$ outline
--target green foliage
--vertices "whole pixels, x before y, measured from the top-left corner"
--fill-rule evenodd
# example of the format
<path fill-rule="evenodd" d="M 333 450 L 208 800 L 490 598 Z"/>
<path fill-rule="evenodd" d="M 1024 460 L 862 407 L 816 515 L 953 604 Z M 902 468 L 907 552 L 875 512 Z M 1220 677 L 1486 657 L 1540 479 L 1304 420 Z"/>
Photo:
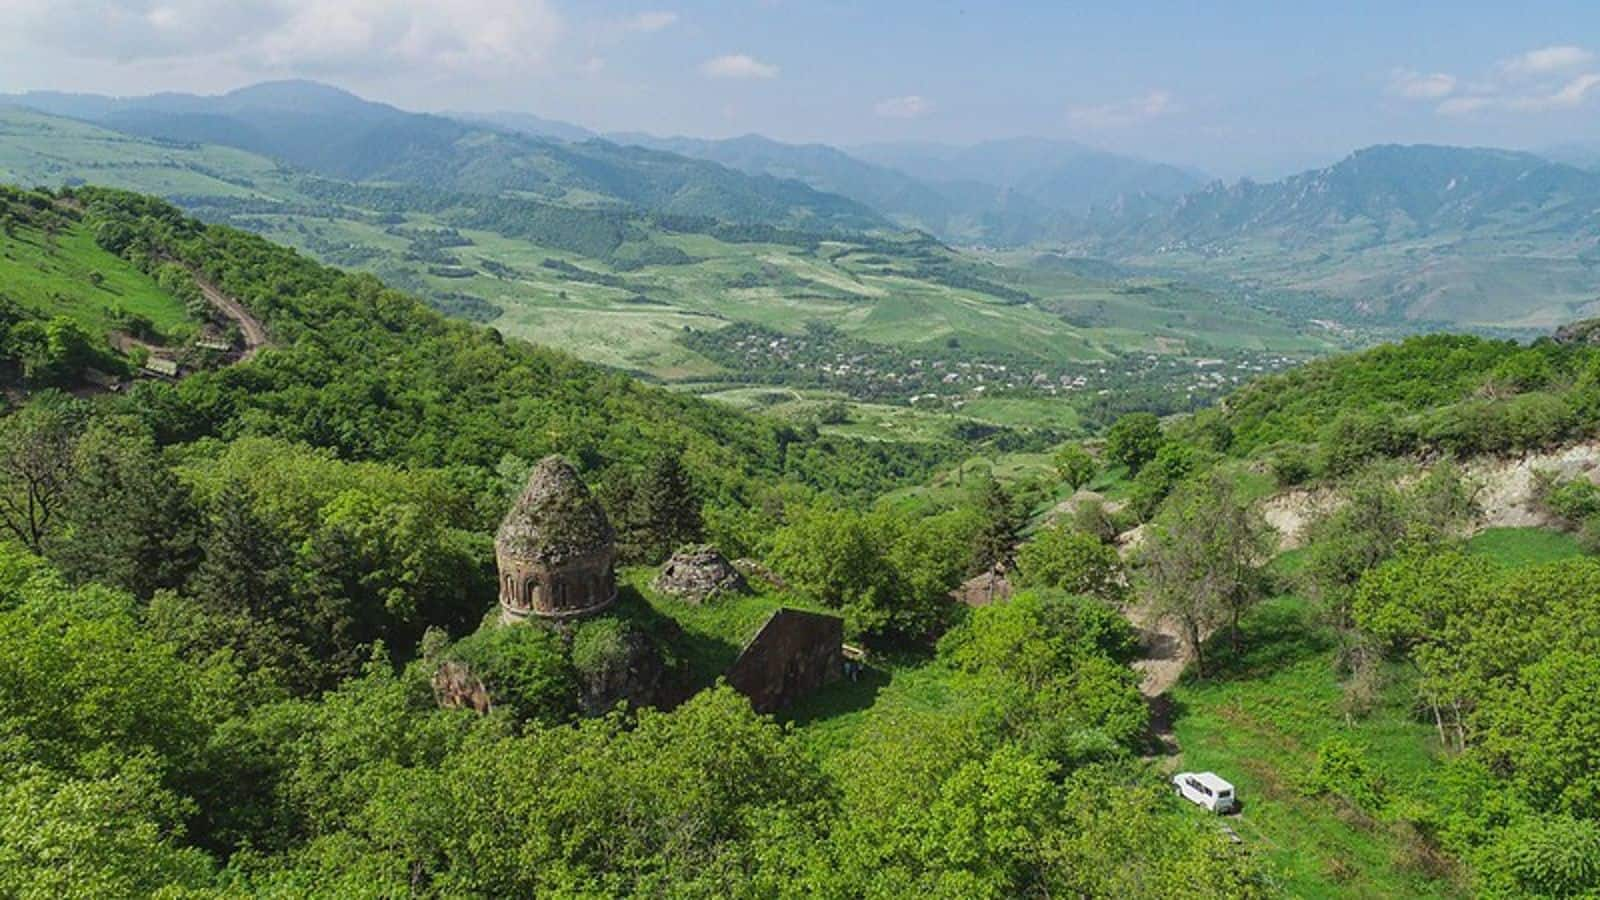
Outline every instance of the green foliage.
<path fill-rule="evenodd" d="M 557 634 L 536 625 L 518 626 L 488 625 L 451 647 L 444 657 L 466 663 L 473 675 L 482 680 L 494 704 L 506 707 L 520 720 L 561 721 L 575 712 L 578 689 L 572 670 L 587 672 L 604 663 L 603 652 L 593 632 L 595 627 L 614 620 L 602 620 L 580 630 L 574 639 L 570 654 Z"/>
<path fill-rule="evenodd" d="M 1062 524 L 1056 524 L 1040 530 L 1018 551 L 1017 560 L 1022 585 L 1054 588 L 1077 594 L 1088 595 L 1117 606 L 1128 598 L 1127 580 L 1116 548 L 1105 543 L 1098 537 Z"/>
<path fill-rule="evenodd" d="M 997 480 L 991 477 L 985 481 L 979 502 L 985 525 L 976 537 L 973 554 L 973 571 L 983 571 L 1008 565 L 1013 558 L 1019 535 L 1025 522 L 1025 517 L 1015 497 Z"/>
<path fill-rule="evenodd" d="M 9 535 L 35 551 L 41 550 L 55 529 L 73 479 L 74 447 L 84 414 L 83 407 L 61 393 L 47 392 L 19 411 L 0 421 L 0 521 Z"/>
<path fill-rule="evenodd" d="M 1138 574 L 1144 592 L 1157 611 L 1176 620 L 1201 675 L 1205 675 L 1205 638 L 1215 629 L 1226 626 L 1235 652 L 1241 648 L 1240 620 L 1245 610 L 1262 598 L 1266 587 L 1264 564 L 1275 542 L 1274 530 L 1243 495 L 1235 479 L 1216 471 L 1183 486 L 1150 524 L 1149 534 L 1138 553 Z"/>
<path fill-rule="evenodd" d="M 1120 417 L 1106 433 L 1106 454 L 1110 460 L 1125 467 L 1132 473 L 1136 473 L 1148 462 L 1156 457 L 1164 439 L 1159 420 L 1151 413 L 1133 413 Z"/>
<path fill-rule="evenodd" d="M 188 490 L 138 422 L 104 420 L 92 423 L 73 448 L 73 479 L 64 496 L 60 533 L 51 539 L 49 552 L 68 576 L 81 581 L 97 580 L 147 599 L 160 589 L 176 589 L 184 584 L 195 564 L 198 511 Z"/>
<path fill-rule="evenodd" d="M 1141 517 L 1148 517 L 1154 514 L 1162 501 L 1183 481 L 1212 462 L 1213 455 L 1181 441 L 1164 440 L 1153 457 L 1140 467 L 1133 481 L 1130 500 L 1134 508 Z"/>
<path fill-rule="evenodd" d="M 1093 456 L 1079 444 L 1065 444 L 1056 453 L 1052 461 L 1057 473 L 1063 484 L 1075 491 L 1088 485 L 1098 473 L 1099 467 Z"/>
<path fill-rule="evenodd" d="M 1384 787 L 1381 776 L 1372 770 L 1364 748 L 1344 738 L 1335 737 L 1325 741 L 1317 748 L 1316 767 L 1304 789 L 1316 795 L 1337 795 L 1356 805 L 1360 809 L 1372 813 L 1380 811 L 1385 803 Z"/>
<path fill-rule="evenodd" d="M 1492 889 L 1509 894 L 1537 897 L 1574 897 L 1591 895 L 1600 888 L 1600 824 L 1592 820 L 1561 816 L 1526 819 L 1507 829 L 1486 854 L 1485 880 Z"/>
<path fill-rule="evenodd" d="M 1430 451 L 1464 455 L 1529 451 L 1550 446 L 1591 430 L 1600 412 L 1595 384 L 1587 377 L 1597 353 L 1592 346 L 1541 342 L 1531 347 L 1467 336 L 1429 335 L 1351 355 L 1323 360 L 1249 384 L 1232 396 L 1222 417 L 1234 435 L 1228 453 L 1244 456 L 1275 446 L 1298 456 L 1307 445 L 1317 448 L 1310 465 L 1315 474 L 1347 475 L 1376 459 Z M 1297 458 L 1287 460 L 1289 480 L 1300 480 L 1306 463 Z"/>
<path fill-rule="evenodd" d="M 77 777 L 46 769 L 26 766 L 0 778 L 0 807 L 6 811 L 0 822 L 0 881 L 23 896 L 45 896 L 91 900 L 104 897 L 175 896 L 186 890 L 199 892 L 212 885 L 214 862 L 200 849 L 182 846 L 185 816 L 192 810 L 160 782 L 141 759 L 135 758 L 110 771 Z"/>
<path fill-rule="evenodd" d="M 618 482 L 617 495 L 609 505 L 618 512 L 614 517 L 617 523 L 619 552 L 624 559 L 645 564 L 659 564 L 677 549 L 703 540 L 705 528 L 697 490 L 678 453 L 670 451 L 658 451 L 645 469 L 632 478 Z"/>
<path fill-rule="evenodd" d="M 792 587 L 817 603 L 842 611 L 851 633 L 912 640 L 936 634 L 954 611 L 949 595 L 965 575 L 972 558 L 972 545 L 982 526 L 981 520 L 968 513 L 956 511 L 921 518 L 891 510 L 863 513 L 823 502 L 789 510 L 788 521 L 773 537 L 768 560 Z"/>

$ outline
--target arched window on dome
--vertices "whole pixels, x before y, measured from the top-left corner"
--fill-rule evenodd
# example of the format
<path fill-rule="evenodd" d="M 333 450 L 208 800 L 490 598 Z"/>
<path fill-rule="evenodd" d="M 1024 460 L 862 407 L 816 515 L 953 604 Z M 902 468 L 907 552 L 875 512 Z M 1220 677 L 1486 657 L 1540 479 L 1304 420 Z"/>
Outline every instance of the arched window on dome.
<path fill-rule="evenodd" d="M 537 600 L 539 587 L 539 581 L 537 576 L 530 576 L 524 579 L 522 587 L 522 597 L 521 606 L 524 608 L 529 608 L 535 604 Z"/>

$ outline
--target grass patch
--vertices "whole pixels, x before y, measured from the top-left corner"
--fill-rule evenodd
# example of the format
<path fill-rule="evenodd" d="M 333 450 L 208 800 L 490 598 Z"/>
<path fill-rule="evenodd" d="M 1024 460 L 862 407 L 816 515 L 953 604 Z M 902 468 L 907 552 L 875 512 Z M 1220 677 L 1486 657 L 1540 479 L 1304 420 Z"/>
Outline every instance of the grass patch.
<path fill-rule="evenodd" d="M 86 229 L 75 225 L 52 238 L 32 229 L 20 229 L 14 238 L 0 235 L 0 292 L 42 316 L 71 318 L 97 339 L 103 339 L 112 327 L 111 312 L 115 307 L 149 318 L 163 334 L 189 321 L 183 303 L 131 264 L 99 247 Z"/>
<path fill-rule="evenodd" d="M 1206 681 L 1189 680 L 1173 692 L 1178 713 L 1174 731 L 1181 747 L 1183 769 L 1215 772 L 1237 784 L 1244 811 L 1229 823 L 1277 868 L 1289 897 L 1454 897 L 1464 893 L 1452 881 L 1433 876 L 1413 862 L 1409 841 L 1371 811 L 1360 810 L 1339 798 L 1308 796 L 1301 790 L 1315 770 L 1319 745 L 1337 736 L 1363 747 L 1372 770 L 1381 774 L 1390 799 L 1428 795 L 1438 763 L 1433 729 L 1412 717 L 1407 673 L 1392 669 L 1377 706 L 1362 718 L 1346 717 L 1329 637 L 1317 627 L 1310 605 L 1296 597 L 1280 597 L 1257 608 L 1245 619 L 1245 652 L 1230 660 L 1221 646 L 1215 650 L 1218 673 Z"/>
<path fill-rule="evenodd" d="M 802 599 L 755 584 L 751 594 L 721 596 L 698 606 L 654 591 L 649 585 L 658 570 L 652 567 L 636 567 L 619 573 L 624 590 L 635 592 L 655 614 L 671 620 L 683 634 L 673 643 L 689 664 L 697 687 L 709 685 L 727 670 L 770 615 L 781 607 L 830 612 Z"/>
<path fill-rule="evenodd" d="M 783 719 L 794 724 L 805 742 L 821 758 L 826 759 L 850 747 L 863 728 L 876 719 L 901 717 L 914 712 L 952 714 L 967 701 L 953 683 L 958 674 L 942 663 L 921 658 L 895 660 L 874 660 L 855 682 L 844 680 L 828 686 L 797 703 L 783 714 Z"/>
<path fill-rule="evenodd" d="M 1467 552 L 1488 557 L 1503 565 L 1517 567 L 1543 564 L 1583 555 L 1583 551 L 1574 535 L 1551 529 L 1523 527 L 1487 529 L 1470 539 L 1466 546 Z"/>

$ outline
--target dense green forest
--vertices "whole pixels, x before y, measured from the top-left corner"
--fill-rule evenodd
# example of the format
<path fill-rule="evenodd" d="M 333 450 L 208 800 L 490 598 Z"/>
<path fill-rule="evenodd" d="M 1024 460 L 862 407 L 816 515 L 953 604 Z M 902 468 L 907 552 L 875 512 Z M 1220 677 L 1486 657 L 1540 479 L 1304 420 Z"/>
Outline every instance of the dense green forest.
<path fill-rule="evenodd" d="M 271 344 L 249 360 L 112 392 L 87 390 L 82 358 L 39 356 L 53 319 L 21 302 L 0 318 L 0 654 L 0 891 L 25 896 L 1216 896 L 1584 896 L 1600 890 L 1600 724 L 1590 702 L 1600 687 L 1600 570 L 1593 559 L 1600 494 L 1585 478 L 1546 478 L 1538 488 L 1554 529 L 1478 533 L 1476 490 L 1457 458 L 1555 448 L 1595 434 L 1600 350 L 1581 343 L 1424 337 L 1263 377 L 1190 417 L 1123 414 L 1095 440 L 1056 447 L 1047 473 L 1016 478 L 1006 464 L 1038 449 L 991 447 L 988 470 L 968 473 L 972 441 L 856 441 L 733 411 L 454 320 L 367 275 L 336 271 L 244 231 L 199 222 L 154 198 L 97 188 L 4 193 L 6 240 L 70 258 L 73 234 L 154 284 L 189 271 L 245 305 L 270 330 Z M 615 608 L 567 628 L 496 624 L 493 529 L 536 460 L 555 453 L 574 464 L 615 523 L 624 585 Z M 761 617 L 779 604 L 839 614 L 867 669 L 777 716 L 761 715 L 715 676 Z M 648 577 L 674 549 L 707 541 L 771 574 L 752 595 L 687 607 L 659 596 Z M 1238 778 L 1246 808 L 1226 826 L 1173 798 L 1166 779 L 1178 755 Z M 1283 489 L 1309 486 L 1341 500 L 1311 515 L 1299 546 L 1284 552 L 1258 501 Z M 1187 672 L 1157 703 L 1143 691 L 1150 629 L 1169 628 Z M 1010 595 L 971 608 L 951 596 L 971 575 L 1004 572 Z M 452 701 L 440 674 L 470 670 L 493 701 L 485 713 Z M 649 665 L 665 689 L 640 697 L 626 677 Z M 82 351 L 121 364 L 86 328 Z M 85 282 L 76 304 L 110 303 Z M 421 237 L 449 253 L 445 232 Z"/>

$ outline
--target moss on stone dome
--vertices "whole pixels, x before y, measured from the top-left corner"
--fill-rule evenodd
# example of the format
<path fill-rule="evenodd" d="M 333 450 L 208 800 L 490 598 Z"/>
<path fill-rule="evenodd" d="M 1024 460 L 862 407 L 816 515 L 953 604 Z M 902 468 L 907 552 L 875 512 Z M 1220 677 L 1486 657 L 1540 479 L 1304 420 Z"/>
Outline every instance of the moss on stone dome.
<path fill-rule="evenodd" d="M 613 547 L 614 531 L 605 513 L 573 467 L 557 456 L 549 456 L 535 466 L 523 491 L 511 508 L 497 532 L 496 546 L 499 553 L 507 557 L 554 566 Z"/>

